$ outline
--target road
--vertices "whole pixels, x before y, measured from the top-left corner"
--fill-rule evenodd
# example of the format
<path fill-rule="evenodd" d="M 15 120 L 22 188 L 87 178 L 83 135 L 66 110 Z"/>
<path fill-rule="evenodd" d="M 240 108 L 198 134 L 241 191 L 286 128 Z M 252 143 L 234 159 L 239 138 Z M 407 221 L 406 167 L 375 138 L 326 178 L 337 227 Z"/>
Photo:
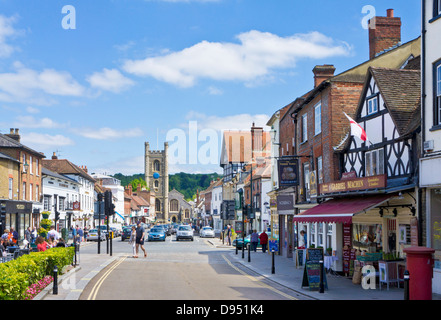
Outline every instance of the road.
<path fill-rule="evenodd" d="M 133 258 L 131 254 L 131 247 L 127 241 L 123 242 L 118 238 L 113 240 L 113 253 L 121 256 L 113 263 L 99 273 L 89 283 L 81 295 L 80 300 L 295 300 L 299 299 L 295 292 L 289 289 L 271 282 L 227 259 L 232 248 L 216 248 L 208 240 L 195 237 L 194 241 L 176 241 L 174 236 L 169 236 L 165 242 L 146 242 L 145 247 L 149 255 L 145 259 L 140 249 L 139 258 Z M 95 253 L 97 244 L 93 243 L 81 248 Z M 101 251 L 106 251 L 105 242 L 101 247 Z"/>

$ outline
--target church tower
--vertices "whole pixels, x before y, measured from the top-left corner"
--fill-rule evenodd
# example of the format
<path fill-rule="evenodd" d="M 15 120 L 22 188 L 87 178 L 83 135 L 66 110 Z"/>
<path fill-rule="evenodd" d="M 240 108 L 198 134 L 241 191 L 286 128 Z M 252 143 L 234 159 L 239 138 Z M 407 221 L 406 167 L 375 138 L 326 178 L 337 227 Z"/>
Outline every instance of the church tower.
<path fill-rule="evenodd" d="M 164 150 L 150 150 L 149 143 L 145 141 L 145 180 L 148 187 L 155 192 L 156 199 L 155 208 L 156 216 L 158 221 L 164 223 L 168 223 L 169 215 L 168 199 L 169 195 L 169 186 L 168 163 L 168 142 L 164 142 Z"/>

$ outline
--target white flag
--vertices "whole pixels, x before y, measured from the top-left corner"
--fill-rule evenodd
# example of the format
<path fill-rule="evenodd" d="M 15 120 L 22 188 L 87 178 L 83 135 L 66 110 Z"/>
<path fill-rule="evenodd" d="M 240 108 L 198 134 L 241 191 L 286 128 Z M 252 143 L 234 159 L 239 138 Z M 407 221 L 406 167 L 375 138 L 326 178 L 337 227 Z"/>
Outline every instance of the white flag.
<path fill-rule="evenodd" d="M 368 139 L 365 131 L 361 126 L 345 113 L 343 112 L 350 122 L 351 126 L 351 135 L 355 136 L 359 138 L 363 141 L 368 141 Z"/>

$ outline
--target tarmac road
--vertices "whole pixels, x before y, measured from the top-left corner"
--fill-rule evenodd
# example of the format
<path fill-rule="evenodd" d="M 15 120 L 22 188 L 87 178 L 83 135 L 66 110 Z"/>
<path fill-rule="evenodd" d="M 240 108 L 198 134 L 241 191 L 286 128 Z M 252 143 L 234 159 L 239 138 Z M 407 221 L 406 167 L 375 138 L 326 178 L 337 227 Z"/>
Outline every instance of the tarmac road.
<path fill-rule="evenodd" d="M 131 246 L 126 242 L 115 239 L 113 243 L 113 252 L 118 253 L 127 252 L 105 268 L 90 281 L 81 294 L 80 300 L 296 300 L 305 298 L 290 289 L 269 282 L 261 276 L 243 268 L 229 258 L 228 251 L 219 250 L 212 246 L 207 240 L 196 237 L 194 241 L 175 241 L 175 237 L 171 236 L 164 242 L 146 242 L 145 247 L 148 253 L 148 257 L 144 258 L 142 251 L 139 252 L 139 258 L 133 258 L 131 254 Z"/>

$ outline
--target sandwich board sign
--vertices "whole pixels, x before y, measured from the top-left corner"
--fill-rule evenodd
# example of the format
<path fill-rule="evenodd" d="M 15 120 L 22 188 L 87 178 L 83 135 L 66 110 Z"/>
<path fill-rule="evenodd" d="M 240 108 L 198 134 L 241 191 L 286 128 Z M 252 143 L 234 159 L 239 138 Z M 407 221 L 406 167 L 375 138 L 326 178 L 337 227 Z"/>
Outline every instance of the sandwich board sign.
<path fill-rule="evenodd" d="M 320 287 L 320 261 L 324 262 L 324 256 L 323 249 L 319 248 L 315 249 L 316 248 L 310 248 L 306 250 L 306 258 L 303 277 L 302 283 L 302 287 L 309 287 L 309 291 L 319 291 Z M 328 288 L 326 274 L 327 273 L 323 272 L 323 281 L 324 287 L 327 291 Z"/>

